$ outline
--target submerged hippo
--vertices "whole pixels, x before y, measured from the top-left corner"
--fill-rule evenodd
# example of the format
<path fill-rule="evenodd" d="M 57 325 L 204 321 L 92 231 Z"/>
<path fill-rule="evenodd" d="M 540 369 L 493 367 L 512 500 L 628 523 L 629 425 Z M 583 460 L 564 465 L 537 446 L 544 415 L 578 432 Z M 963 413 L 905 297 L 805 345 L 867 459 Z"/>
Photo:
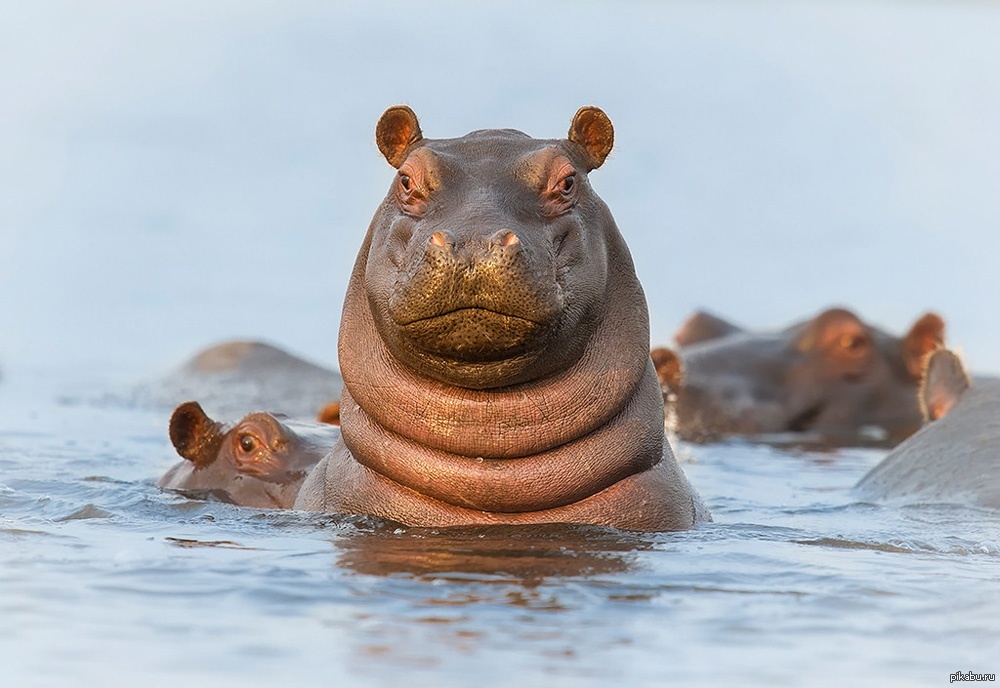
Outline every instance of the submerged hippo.
<path fill-rule="evenodd" d="M 237 423 L 226 425 L 212 420 L 197 402 L 187 402 L 175 409 L 170 422 L 170 438 L 178 453 L 185 459 L 168 470 L 158 483 L 162 487 L 209 495 L 233 504 L 256 507 L 291 508 L 307 474 L 331 448 L 339 436 L 339 430 L 331 425 L 295 421 L 270 413 L 257 412 L 249 414 Z"/>
<path fill-rule="evenodd" d="M 920 392 L 920 400 L 930 423 L 897 447 L 858 483 L 855 490 L 862 498 L 872 500 L 895 500 L 909 502 L 952 502 L 1000 509 L 1000 380 L 977 380 L 972 382 L 957 356 L 949 350 L 939 350 L 928 359 L 926 377 Z"/>
<path fill-rule="evenodd" d="M 128 401 L 143 406 L 173 408 L 189 399 L 197 399 L 212 414 L 233 419 L 262 408 L 300 419 L 315 418 L 318 411 L 331 400 L 339 397 L 343 381 L 338 373 L 310 362 L 265 342 L 240 340 L 221 343 L 202 350 L 173 371 L 159 379 L 143 383 L 131 391 Z"/>
<path fill-rule="evenodd" d="M 901 339 L 864 322 L 852 312 L 837 307 L 776 332 L 749 332 L 708 313 L 698 313 L 687 320 L 676 335 L 683 373 L 672 370 L 678 361 L 667 350 L 654 351 L 662 382 L 673 398 L 670 408 L 679 438 L 695 441 L 708 441 L 734 435 L 757 436 L 804 432 L 829 444 L 897 443 L 920 427 L 921 417 L 916 398 L 924 357 L 944 343 L 944 322 L 932 312 L 921 317 Z"/>
<path fill-rule="evenodd" d="M 651 531 L 686 529 L 710 516 L 680 469 L 664 437 L 662 399 L 648 351 L 648 312 L 630 255 L 608 209 L 589 184 L 587 173 L 601 165 L 612 148 L 613 130 L 609 119 L 599 108 L 581 108 L 572 121 L 567 140 L 537 140 L 515 130 L 479 130 L 458 139 L 424 140 L 414 112 L 403 106 L 388 109 L 377 124 L 376 140 L 381 153 L 398 171 L 368 230 L 349 284 L 340 326 L 339 353 L 345 388 L 340 400 L 341 440 L 309 476 L 295 506 L 300 509 L 374 515 L 417 526 L 575 522 Z"/>

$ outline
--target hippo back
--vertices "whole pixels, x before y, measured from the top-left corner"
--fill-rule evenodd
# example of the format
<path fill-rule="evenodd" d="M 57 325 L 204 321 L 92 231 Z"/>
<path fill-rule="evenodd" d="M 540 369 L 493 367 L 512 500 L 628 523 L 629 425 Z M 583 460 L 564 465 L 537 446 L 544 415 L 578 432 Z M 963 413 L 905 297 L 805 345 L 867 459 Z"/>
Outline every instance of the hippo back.
<path fill-rule="evenodd" d="M 1000 508 L 1000 380 L 979 380 L 955 405 L 945 416 L 927 425 L 896 448 L 858 483 L 855 491 L 862 499 L 912 502 L 946 502 Z"/>

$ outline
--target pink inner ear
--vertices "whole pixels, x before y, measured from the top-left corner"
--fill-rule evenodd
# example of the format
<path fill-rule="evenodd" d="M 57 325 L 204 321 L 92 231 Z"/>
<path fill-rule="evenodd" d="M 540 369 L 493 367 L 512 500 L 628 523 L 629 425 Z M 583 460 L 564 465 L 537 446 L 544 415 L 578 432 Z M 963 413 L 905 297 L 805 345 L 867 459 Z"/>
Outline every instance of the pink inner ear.
<path fill-rule="evenodd" d="M 946 415 L 954 403 L 949 400 L 943 399 L 935 399 L 930 405 L 928 411 L 929 420 L 937 420 Z"/>

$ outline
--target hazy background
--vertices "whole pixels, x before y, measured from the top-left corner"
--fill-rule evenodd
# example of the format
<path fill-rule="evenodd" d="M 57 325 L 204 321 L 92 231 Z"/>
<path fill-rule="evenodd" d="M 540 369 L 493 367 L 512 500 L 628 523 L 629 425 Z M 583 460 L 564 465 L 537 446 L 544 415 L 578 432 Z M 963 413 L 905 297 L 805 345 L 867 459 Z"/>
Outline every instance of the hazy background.
<path fill-rule="evenodd" d="M 23 366 L 66 364 L 144 373 L 172 364 L 208 343 L 231 337 L 267 338 L 324 363 L 335 364 L 339 314 L 351 264 L 370 218 L 393 175 L 373 144 L 374 123 L 386 106 L 404 102 L 414 108 L 428 137 L 453 137 L 481 128 L 512 127 L 538 137 L 564 136 L 576 108 L 587 103 L 605 108 L 616 126 L 616 147 L 605 166 L 591 175 L 631 247 L 650 303 L 653 343 L 666 343 L 686 313 L 703 306 L 750 326 L 776 327 L 834 304 L 847 304 L 865 318 L 899 332 L 928 308 L 940 311 L 973 369 L 1000 372 L 999 326 L 1000 110 L 1000 4 L 992 2 L 648 2 L 450 3 L 218 2 L 34 1 L 0 8 L 0 365 L 8 376 Z"/>

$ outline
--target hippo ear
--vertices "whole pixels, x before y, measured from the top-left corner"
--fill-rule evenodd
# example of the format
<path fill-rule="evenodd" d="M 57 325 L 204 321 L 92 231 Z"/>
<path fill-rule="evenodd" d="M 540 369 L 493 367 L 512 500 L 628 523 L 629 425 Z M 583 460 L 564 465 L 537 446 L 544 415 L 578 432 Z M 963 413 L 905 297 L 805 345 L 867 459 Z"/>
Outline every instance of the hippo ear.
<path fill-rule="evenodd" d="M 339 426 L 340 424 L 340 406 L 339 401 L 333 401 L 324 406 L 319 412 L 317 416 L 317 422 Z"/>
<path fill-rule="evenodd" d="M 697 311 L 686 319 L 674 336 L 676 343 L 681 347 L 726 336 L 732 334 L 743 332 L 742 328 L 714 315 L 704 311 Z"/>
<path fill-rule="evenodd" d="M 195 464 L 199 469 L 212 463 L 218 455 L 225 433 L 224 426 L 208 417 L 199 404 L 193 401 L 182 404 L 176 408 L 172 415 L 169 426 L 170 438 L 179 455 Z"/>
<path fill-rule="evenodd" d="M 612 123 L 606 114 L 599 108 L 592 106 L 587 106 L 579 109 L 573 119 L 568 135 L 569 140 L 583 148 L 587 156 L 588 172 L 601 166 L 613 147 L 614 133 Z"/>
<path fill-rule="evenodd" d="M 398 168 L 402 165 L 410 148 L 423 138 L 416 115 L 409 107 L 401 105 L 388 108 L 380 118 L 376 127 L 376 142 L 380 151 L 386 159 L 393 167 Z"/>
<path fill-rule="evenodd" d="M 945 344 L 945 325 L 943 319 L 935 313 L 927 313 L 916 321 L 904 338 L 902 343 L 904 359 L 908 370 L 915 379 L 919 379 L 924 369 L 925 360 L 928 355 Z"/>
<path fill-rule="evenodd" d="M 947 414 L 962 395 L 971 385 L 969 377 L 957 355 L 946 349 L 938 349 L 927 358 L 919 396 L 922 411 L 926 420 L 933 421 Z"/>
<path fill-rule="evenodd" d="M 671 349 L 664 347 L 653 348 L 650 353 L 661 387 L 668 391 L 676 393 L 683 384 L 684 372 L 680 357 Z"/>

